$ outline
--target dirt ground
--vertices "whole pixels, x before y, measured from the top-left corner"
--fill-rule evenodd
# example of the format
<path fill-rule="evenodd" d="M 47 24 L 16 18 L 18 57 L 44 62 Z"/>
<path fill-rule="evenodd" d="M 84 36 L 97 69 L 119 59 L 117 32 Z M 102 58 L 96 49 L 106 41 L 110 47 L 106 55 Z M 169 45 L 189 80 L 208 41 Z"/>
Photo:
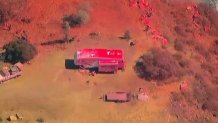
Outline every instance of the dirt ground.
<path fill-rule="evenodd" d="M 4 120 L 10 115 L 21 113 L 24 117 L 23 123 L 35 123 L 37 118 L 41 117 L 45 119 L 46 123 L 124 123 L 171 123 L 176 122 L 176 118 L 170 115 L 168 111 L 169 97 L 171 91 L 178 91 L 179 82 L 164 86 L 158 87 L 153 84 L 140 79 L 136 74 L 133 69 L 136 60 L 151 47 L 158 47 L 159 45 L 153 42 L 150 37 L 143 32 L 143 27 L 138 20 L 140 13 L 138 9 L 128 7 L 128 1 L 124 0 L 117 1 L 113 0 L 93 0 L 89 1 L 79 0 L 26 0 L 27 4 L 25 10 L 20 13 L 19 17 L 27 17 L 32 19 L 31 24 L 24 24 L 17 20 L 18 17 L 8 21 L 7 23 L 12 25 L 11 31 L 0 30 L 0 46 L 16 37 L 16 32 L 21 32 L 25 30 L 31 43 L 37 46 L 39 52 L 36 58 L 29 64 L 25 64 L 22 76 L 17 79 L 12 80 L 0 86 L 0 115 Z M 65 63 L 67 59 L 73 59 L 73 55 L 76 50 L 82 48 L 120 48 L 125 50 L 126 67 L 125 71 L 120 71 L 116 74 L 99 74 L 93 77 L 87 75 L 76 70 L 66 69 Z M 41 47 L 40 43 L 50 40 L 61 39 L 64 35 L 61 25 L 63 16 L 70 14 L 76 11 L 76 7 L 82 3 L 86 3 L 90 4 L 90 13 L 91 19 L 88 24 L 78 28 L 71 29 L 70 34 L 76 37 L 76 41 L 66 45 L 50 46 Z M 145 102 L 135 101 L 128 103 L 120 104 L 103 102 L 99 97 L 106 92 L 120 90 L 137 92 L 139 87 L 146 87 L 149 91 L 149 100 Z M 122 35 L 127 30 L 131 31 L 131 35 L 136 41 L 136 47 L 130 47 L 127 41 L 117 38 Z M 88 36 L 90 32 L 99 32 L 99 39 L 92 39 Z M 153 3 L 158 5 L 164 3 Z M 157 28 L 159 24 L 154 23 Z M 89 85 L 85 81 L 90 81 Z"/>
<path fill-rule="evenodd" d="M 166 97 L 171 91 L 175 90 L 176 85 L 170 85 L 165 87 L 161 87 L 160 91 L 151 93 L 149 102 L 138 102 L 134 101 L 126 104 L 104 103 L 99 97 L 104 93 L 110 91 L 124 90 L 129 91 L 137 91 L 139 87 L 145 86 L 152 90 L 152 89 L 157 88 L 153 85 L 146 85 L 145 82 L 137 77 L 131 67 L 134 61 L 127 62 L 127 69 L 123 72 L 119 72 L 115 75 L 111 74 L 107 75 L 97 75 L 93 77 L 79 73 L 77 70 L 66 70 L 64 65 L 65 59 L 72 58 L 72 53 L 76 47 L 72 45 L 65 50 L 58 50 L 56 51 L 50 50 L 46 53 L 37 57 L 30 65 L 26 65 L 25 67 L 23 76 L 15 80 L 10 81 L 6 84 L 0 87 L 0 96 L 2 101 L 0 103 L 1 111 L 0 113 L 2 117 L 6 117 L 10 115 L 18 112 L 25 116 L 25 121 L 34 122 L 35 118 L 42 117 L 48 122 L 66 123 L 69 122 L 79 122 L 83 123 L 90 122 L 100 123 L 111 122 L 117 123 L 132 122 L 163 122 L 167 122 L 172 119 L 167 112 L 168 99 Z M 127 55 L 127 59 L 131 59 L 132 55 Z M 125 46 L 128 52 L 132 50 Z M 88 79 L 91 84 L 85 84 Z M 100 43 L 99 43 L 96 45 L 105 45 Z M 91 45 L 93 43 L 87 43 Z M 44 57 L 45 54 L 48 57 Z"/>

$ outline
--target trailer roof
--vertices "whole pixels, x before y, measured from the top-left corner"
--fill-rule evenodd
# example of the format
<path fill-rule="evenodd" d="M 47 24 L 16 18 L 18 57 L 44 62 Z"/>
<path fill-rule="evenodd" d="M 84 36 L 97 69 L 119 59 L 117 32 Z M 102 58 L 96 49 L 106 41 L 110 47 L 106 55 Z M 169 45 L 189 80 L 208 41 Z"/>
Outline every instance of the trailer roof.
<path fill-rule="evenodd" d="M 82 50 L 77 50 L 77 56 L 78 60 L 80 58 L 110 58 L 119 59 L 123 59 L 123 50 L 113 49 L 80 49 Z"/>

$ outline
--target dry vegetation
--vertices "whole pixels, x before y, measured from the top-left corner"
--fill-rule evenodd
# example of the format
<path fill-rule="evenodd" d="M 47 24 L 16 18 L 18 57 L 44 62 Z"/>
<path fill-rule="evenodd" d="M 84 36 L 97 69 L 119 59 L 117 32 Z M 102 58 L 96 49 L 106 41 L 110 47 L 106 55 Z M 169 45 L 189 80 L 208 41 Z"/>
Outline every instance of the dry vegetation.
<path fill-rule="evenodd" d="M 174 29 L 176 36 L 174 37 L 169 37 L 169 39 L 175 39 L 173 44 L 175 51 L 173 51 L 170 49 L 165 49 L 168 51 L 152 50 L 140 57 L 135 66 L 135 70 L 140 77 L 146 80 L 159 80 L 158 83 L 160 83 L 164 80 L 169 80 L 170 76 L 179 77 L 183 76 L 187 78 L 191 78 L 189 86 L 186 92 L 172 92 L 171 97 L 170 109 L 172 114 L 176 116 L 179 122 L 184 123 L 200 123 L 198 122 L 206 123 L 215 122 L 209 117 L 217 117 L 218 102 L 217 93 L 217 79 L 216 75 L 217 71 L 216 65 L 216 61 L 212 60 L 217 54 L 217 39 L 209 44 L 213 44 L 208 48 L 203 44 L 205 43 L 200 42 L 201 38 L 197 37 L 194 33 L 197 33 L 206 36 L 212 36 L 217 35 L 217 21 L 213 21 L 217 18 L 218 13 L 213 7 L 212 9 L 210 5 L 203 3 L 198 4 L 199 11 L 202 16 L 196 19 L 197 24 L 200 25 L 199 28 L 192 26 L 192 22 L 187 19 L 188 17 L 183 12 L 179 11 L 179 9 L 175 11 L 171 11 L 171 14 L 175 20 L 176 24 L 173 29 Z M 205 32 L 204 27 L 207 25 L 212 25 L 210 30 Z M 173 56 L 170 52 L 177 52 Z M 206 112 L 208 110 L 209 114 Z"/>
<path fill-rule="evenodd" d="M 27 2 L 27 0 L 7 0 L 7 2 L 4 0 L 0 0 L 0 24 L 2 24 L 11 19 L 15 18 L 22 13 L 25 9 Z"/>
<path fill-rule="evenodd" d="M 149 52 L 144 55 L 140 57 L 135 66 L 135 69 L 139 76 L 140 77 L 146 80 L 157 80 L 161 83 L 164 80 L 166 80 L 173 76 L 178 76 L 180 73 L 180 67 L 178 63 L 172 56 L 168 51 L 164 51 L 160 49 L 151 49 Z"/>
<path fill-rule="evenodd" d="M 199 6 L 200 14 L 201 12 L 204 18 L 201 20 L 201 24 L 203 25 L 210 24 L 212 25 L 212 28 L 210 32 L 208 33 L 215 36 L 217 36 L 218 34 L 218 24 L 217 20 L 218 18 L 218 14 L 216 10 L 208 4 L 202 3 L 201 3 L 197 6 Z"/>
<path fill-rule="evenodd" d="M 34 58 L 37 54 L 37 51 L 35 47 L 26 40 L 18 39 L 16 39 L 16 40 L 4 45 L 3 48 L 5 51 L 5 61 L 7 62 L 14 63 L 12 64 L 19 62 L 20 62 L 24 63 L 29 61 Z"/>
<path fill-rule="evenodd" d="M 76 27 L 86 24 L 90 21 L 90 8 L 91 10 L 89 3 L 85 3 L 81 5 L 80 5 L 75 14 L 64 16 L 63 19 L 64 28 L 68 28 L 68 26 L 66 26 L 66 22 L 68 23 L 70 27 Z"/>
<path fill-rule="evenodd" d="M 213 54 L 218 55 L 218 40 L 214 40 L 212 43 L 211 48 L 212 53 L 215 53 Z"/>

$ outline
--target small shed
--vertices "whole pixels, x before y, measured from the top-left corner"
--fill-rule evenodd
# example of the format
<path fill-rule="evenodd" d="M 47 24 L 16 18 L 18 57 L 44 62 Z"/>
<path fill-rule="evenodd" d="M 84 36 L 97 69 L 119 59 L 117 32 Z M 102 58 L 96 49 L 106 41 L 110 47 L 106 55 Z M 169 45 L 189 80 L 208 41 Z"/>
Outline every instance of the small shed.
<path fill-rule="evenodd" d="M 112 92 L 105 94 L 103 97 L 104 101 L 109 102 L 129 102 L 130 100 L 130 93 L 124 92 Z"/>

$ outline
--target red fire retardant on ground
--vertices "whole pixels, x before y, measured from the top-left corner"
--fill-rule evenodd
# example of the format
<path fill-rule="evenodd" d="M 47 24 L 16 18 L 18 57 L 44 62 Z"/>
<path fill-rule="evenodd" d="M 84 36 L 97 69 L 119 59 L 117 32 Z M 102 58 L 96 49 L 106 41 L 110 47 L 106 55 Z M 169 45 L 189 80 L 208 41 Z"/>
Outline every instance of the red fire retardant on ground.
<path fill-rule="evenodd" d="M 186 8 L 188 12 L 190 12 L 192 16 L 192 20 L 195 27 L 198 28 L 202 26 L 196 21 L 200 18 L 203 18 L 200 12 L 199 11 L 198 6 L 196 5 L 190 5 L 192 6 L 187 6 L 187 8 Z M 210 31 L 211 29 L 211 25 L 210 24 L 207 24 L 203 25 L 204 32 L 205 31 Z"/>
<path fill-rule="evenodd" d="M 161 41 L 163 45 L 167 45 L 168 44 L 168 40 L 160 34 L 160 32 L 155 29 L 151 26 L 151 23 L 150 18 L 153 12 L 153 10 L 150 4 L 147 0 L 130 0 L 130 7 L 136 7 L 140 8 L 144 12 L 139 19 L 142 24 L 148 27 L 150 28 L 148 29 L 151 29 L 153 34 L 152 39 L 156 41 Z"/>

